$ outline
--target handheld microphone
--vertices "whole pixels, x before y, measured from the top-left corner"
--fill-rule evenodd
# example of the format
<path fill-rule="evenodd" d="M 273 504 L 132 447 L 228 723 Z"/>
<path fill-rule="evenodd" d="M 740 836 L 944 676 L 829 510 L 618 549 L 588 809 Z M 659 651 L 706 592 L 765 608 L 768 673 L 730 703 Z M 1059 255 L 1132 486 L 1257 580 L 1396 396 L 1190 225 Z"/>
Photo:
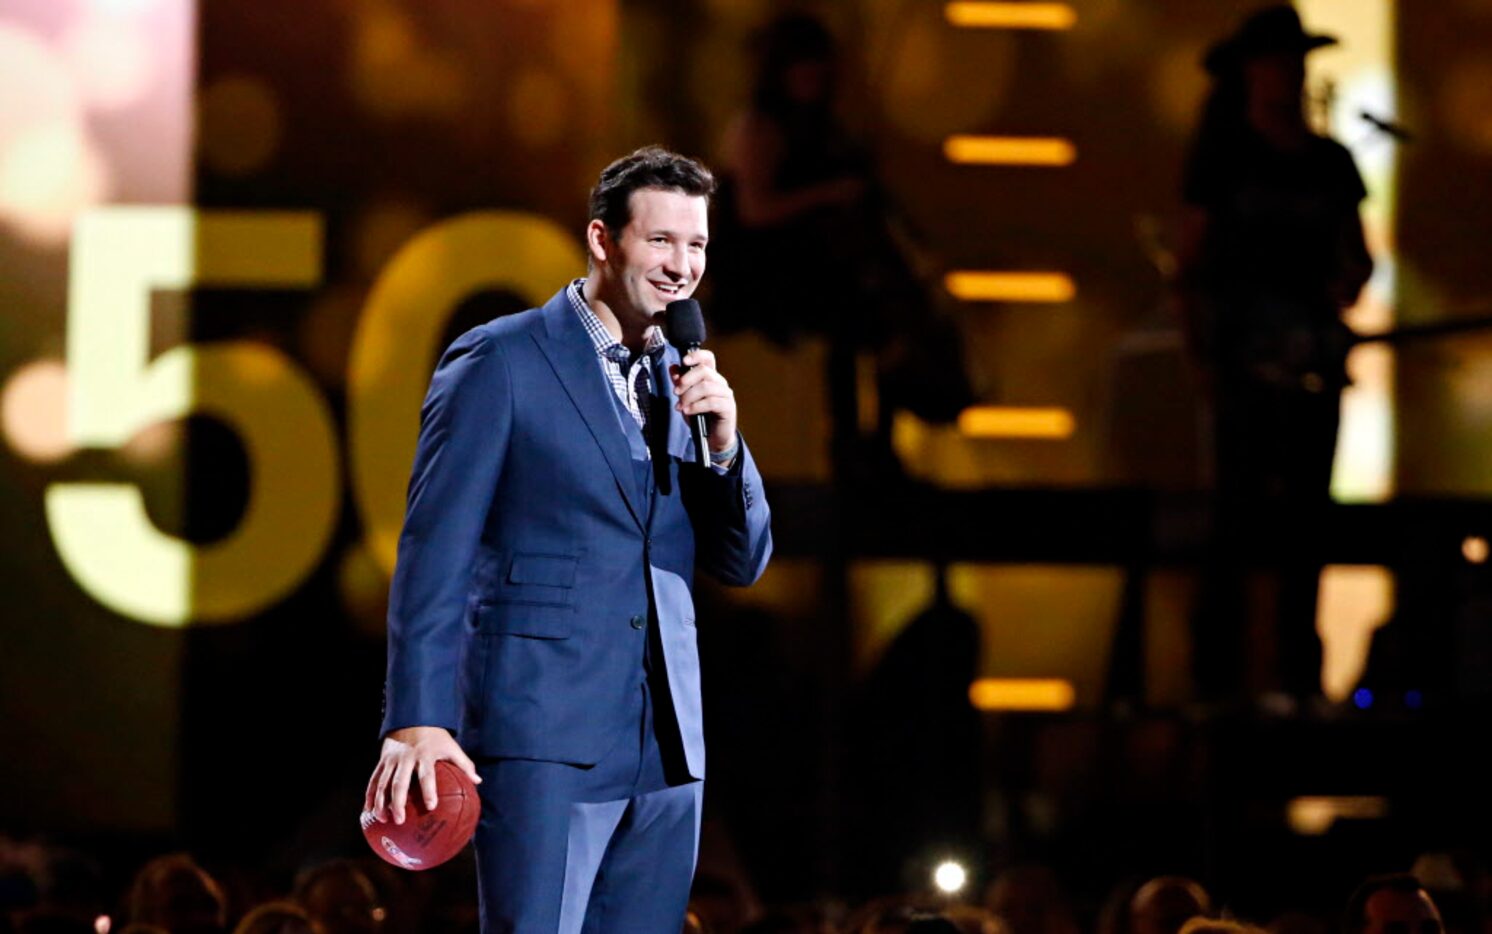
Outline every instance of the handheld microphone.
<path fill-rule="evenodd" d="M 1377 116 L 1366 110 L 1361 110 L 1359 114 L 1360 118 L 1379 131 L 1402 143 L 1412 142 L 1414 138 L 1413 134 L 1403 126 L 1390 120 Z"/>
<path fill-rule="evenodd" d="M 681 357 L 692 351 L 699 349 L 707 336 L 702 313 L 698 302 L 690 298 L 669 302 L 665 311 L 665 326 L 667 339 L 680 353 Z M 709 467 L 710 459 L 706 436 L 706 420 L 704 412 L 688 417 L 696 451 L 696 463 L 702 467 Z M 692 368 L 681 363 L 681 374 Z"/>

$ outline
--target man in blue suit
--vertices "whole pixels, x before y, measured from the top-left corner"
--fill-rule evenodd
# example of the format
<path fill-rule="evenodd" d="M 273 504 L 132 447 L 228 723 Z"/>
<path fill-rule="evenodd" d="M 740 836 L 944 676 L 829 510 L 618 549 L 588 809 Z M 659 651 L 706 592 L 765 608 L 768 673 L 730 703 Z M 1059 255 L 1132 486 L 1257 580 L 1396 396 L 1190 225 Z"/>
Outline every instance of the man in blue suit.
<path fill-rule="evenodd" d="M 731 585 L 749 585 L 763 573 L 771 551 L 769 512 L 757 470 L 738 432 L 735 396 L 706 349 L 680 356 L 661 336 L 657 318 L 668 302 L 691 296 L 704 272 L 708 201 L 715 184 L 707 168 L 653 146 L 620 159 L 604 170 L 591 196 L 587 277 L 564 287 L 541 308 L 494 320 L 456 339 L 439 363 L 426 398 L 390 600 L 388 669 L 381 755 L 364 806 L 380 818 L 403 822 L 405 797 L 416 780 L 428 804 L 435 801 L 434 763 L 450 759 L 479 783 L 483 809 L 476 839 L 483 932 L 677 932 L 682 924 L 697 850 L 704 758 L 692 585 L 696 566 Z M 711 468 L 698 467 L 686 416 L 705 413 Z"/>

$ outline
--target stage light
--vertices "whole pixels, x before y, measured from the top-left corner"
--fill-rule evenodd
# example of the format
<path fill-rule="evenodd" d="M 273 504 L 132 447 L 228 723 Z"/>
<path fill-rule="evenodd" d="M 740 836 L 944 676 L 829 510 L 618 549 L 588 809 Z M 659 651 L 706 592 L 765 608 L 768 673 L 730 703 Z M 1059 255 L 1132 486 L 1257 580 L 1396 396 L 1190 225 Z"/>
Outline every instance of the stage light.
<path fill-rule="evenodd" d="M 964 301 L 1047 302 L 1066 302 L 1074 299 L 1076 289 L 1073 280 L 1062 272 L 1025 272 L 960 270 L 946 273 L 945 286 L 954 297 Z"/>
<path fill-rule="evenodd" d="M 970 703 L 977 709 L 984 711 L 1063 711 L 1071 709 L 1075 703 L 1075 688 L 1069 680 L 1050 678 L 981 678 L 972 683 L 969 690 Z"/>
<path fill-rule="evenodd" d="M 1061 3 L 1031 2 L 974 2 L 970 0 L 951 2 L 945 6 L 945 17 L 952 26 L 963 28 L 1031 29 L 1042 30 L 1069 30 L 1076 24 L 1077 14 L 1072 5 Z"/>
<path fill-rule="evenodd" d="M 162 0 L 90 0 L 89 5 L 99 11 L 107 14 L 137 16 L 152 12 L 161 5 Z"/>
<path fill-rule="evenodd" d="M 955 861 L 948 860 L 938 864 L 933 873 L 933 882 L 937 889 L 946 894 L 954 894 L 962 890 L 967 882 L 967 873 L 964 867 Z"/>
<path fill-rule="evenodd" d="M 64 244 L 71 232 L 74 218 L 87 208 L 101 201 L 107 191 L 106 167 L 98 153 L 93 149 L 80 122 L 57 120 L 31 129 L 13 138 L 0 154 L 0 213 L 10 221 L 16 231 L 37 244 L 56 247 Z"/>
<path fill-rule="evenodd" d="M 1385 798 L 1365 796 L 1304 796 L 1288 800 L 1286 807 L 1286 822 L 1294 833 L 1306 836 L 1318 836 L 1328 833 L 1336 821 L 1343 818 L 1362 820 L 1383 818 L 1388 812 L 1388 802 Z"/>
<path fill-rule="evenodd" d="M 32 361 L 21 366 L 8 379 L 0 396 L 0 421 L 7 441 L 13 450 L 30 461 L 44 463 L 61 460 L 74 450 L 65 433 L 66 371 L 61 361 L 46 359 Z"/>
<path fill-rule="evenodd" d="M 106 915 L 98 915 L 95 920 L 93 926 L 96 934 L 109 934 L 112 927 L 112 920 L 110 916 Z"/>
<path fill-rule="evenodd" d="M 1362 678 L 1373 634 L 1392 613 L 1395 587 L 1394 575 L 1388 568 L 1374 565 L 1328 565 L 1322 570 L 1318 599 L 1318 627 L 1323 647 L 1322 689 L 1325 696 L 1335 702 L 1347 702 Z"/>
<path fill-rule="evenodd" d="M 1489 556 L 1489 544 L 1487 539 L 1481 536 L 1467 536 L 1462 543 L 1462 554 L 1467 562 L 1473 564 L 1482 564 L 1486 562 Z"/>
<path fill-rule="evenodd" d="M 1359 688 L 1353 692 L 1352 699 L 1355 706 L 1361 710 L 1367 710 L 1374 704 L 1374 694 L 1369 688 Z"/>
<path fill-rule="evenodd" d="M 1405 690 L 1403 699 L 1404 706 L 1408 709 L 1413 710 L 1418 710 L 1422 708 L 1423 704 L 1423 696 L 1421 692 L 1415 689 Z"/>
<path fill-rule="evenodd" d="M 1037 439 L 1060 440 L 1071 437 L 1075 430 L 1075 419 L 1069 410 L 1053 407 L 976 406 L 964 409 L 958 417 L 958 429 L 964 437 L 987 439 Z"/>
<path fill-rule="evenodd" d="M 944 154 L 949 161 L 957 164 L 1031 166 L 1068 166 L 1076 160 L 1076 148 L 1070 140 L 1056 137 L 1017 137 L 959 134 L 948 137 L 944 144 Z"/>
<path fill-rule="evenodd" d="M 157 50 L 152 49 L 149 35 L 142 26 L 117 17 L 91 16 L 80 19 L 63 37 L 61 45 L 79 90 L 90 107 L 106 110 L 121 110 L 143 102 L 159 76 Z"/>
<path fill-rule="evenodd" d="M 66 61 L 44 39 L 23 28 L 0 24 L 0 88 L 26 88 L 25 93 L 0 94 L 0 218 L 25 240 L 45 248 L 65 245 L 76 214 L 102 199 L 106 189 L 106 167 L 90 141 L 76 84 Z"/>

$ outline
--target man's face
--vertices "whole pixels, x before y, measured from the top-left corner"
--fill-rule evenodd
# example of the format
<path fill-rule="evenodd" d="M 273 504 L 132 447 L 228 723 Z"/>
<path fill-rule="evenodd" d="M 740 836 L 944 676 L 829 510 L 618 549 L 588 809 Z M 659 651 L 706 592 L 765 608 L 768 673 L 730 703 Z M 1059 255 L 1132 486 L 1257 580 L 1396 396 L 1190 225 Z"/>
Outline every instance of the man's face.
<path fill-rule="evenodd" d="M 631 219 L 615 238 L 605 235 L 605 258 L 600 263 L 607 285 L 607 298 L 616 316 L 636 322 L 649 321 L 670 302 L 690 297 L 696 289 L 706 265 L 705 249 L 708 238 L 707 199 L 669 190 L 648 188 L 634 191 L 629 200 Z"/>
<path fill-rule="evenodd" d="M 1362 934 L 1442 934 L 1443 926 L 1438 911 L 1427 894 L 1423 892 L 1408 893 L 1385 889 L 1374 893 L 1367 901 L 1364 907 L 1365 926 Z"/>

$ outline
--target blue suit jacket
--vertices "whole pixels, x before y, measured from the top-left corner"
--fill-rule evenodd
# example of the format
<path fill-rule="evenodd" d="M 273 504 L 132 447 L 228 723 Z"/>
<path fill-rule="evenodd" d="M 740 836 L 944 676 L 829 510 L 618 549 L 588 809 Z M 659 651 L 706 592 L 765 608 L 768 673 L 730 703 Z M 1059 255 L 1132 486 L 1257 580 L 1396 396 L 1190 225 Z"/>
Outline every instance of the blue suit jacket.
<path fill-rule="evenodd" d="M 727 473 L 695 467 L 687 423 L 676 411 L 666 367 L 679 359 L 671 346 L 653 382 L 662 396 L 653 412 L 655 491 L 647 503 L 615 396 L 580 320 L 562 289 L 541 308 L 494 320 L 463 335 L 449 347 L 435 371 L 425 403 L 390 597 L 384 732 L 416 724 L 452 729 L 468 754 L 594 764 L 635 714 L 649 619 L 656 620 L 671 701 L 691 776 L 703 778 L 704 760 L 692 585 L 696 565 L 728 584 L 749 585 L 761 575 L 771 554 L 770 517 L 759 474 L 745 445 Z M 657 429 L 666 416 L 666 439 Z"/>

